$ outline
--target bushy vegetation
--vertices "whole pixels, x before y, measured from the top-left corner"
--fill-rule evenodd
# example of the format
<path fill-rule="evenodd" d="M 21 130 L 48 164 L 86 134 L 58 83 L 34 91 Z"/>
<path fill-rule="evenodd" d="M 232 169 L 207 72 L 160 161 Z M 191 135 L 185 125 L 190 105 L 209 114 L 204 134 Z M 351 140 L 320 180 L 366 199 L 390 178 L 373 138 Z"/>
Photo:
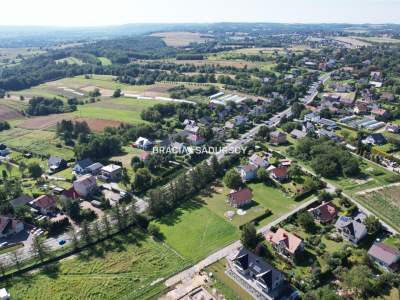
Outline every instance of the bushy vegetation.
<path fill-rule="evenodd" d="M 0 121 L 0 132 L 6 130 L 10 129 L 11 128 L 10 124 L 6 121 Z"/>
<path fill-rule="evenodd" d="M 42 116 L 52 114 L 56 114 L 68 112 L 76 110 L 76 106 L 73 105 L 69 106 L 65 106 L 63 101 L 57 98 L 49 99 L 42 97 L 34 97 L 29 101 L 29 105 L 26 111 L 27 114 L 33 116 Z"/>
<path fill-rule="evenodd" d="M 314 171 L 318 174 L 328 178 L 334 178 L 340 176 L 355 176 L 360 173 L 359 161 L 347 151 L 333 141 L 321 139 L 315 139 L 307 137 L 299 141 L 293 149 L 293 147 L 289 149 L 290 153 L 300 159 L 309 162 Z"/>

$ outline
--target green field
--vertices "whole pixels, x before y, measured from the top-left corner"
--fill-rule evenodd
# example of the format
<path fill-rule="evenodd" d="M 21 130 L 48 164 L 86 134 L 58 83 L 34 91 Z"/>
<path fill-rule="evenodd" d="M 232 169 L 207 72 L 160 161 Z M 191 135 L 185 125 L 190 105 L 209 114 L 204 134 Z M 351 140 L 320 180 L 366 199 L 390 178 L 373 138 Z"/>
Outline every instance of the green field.
<path fill-rule="evenodd" d="M 39 130 L 28 130 L 20 128 L 14 128 L 0 133 L 0 143 L 5 143 L 9 147 L 16 148 L 22 150 L 31 151 L 35 153 L 46 155 L 58 155 L 63 157 L 68 160 L 74 158 L 74 153 L 72 149 L 64 146 L 58 147 L 60 141 L 55 138 L 55 134 L 54 132 Z"/>
<path fill-rule="evenodd" d="M 68 300 L 77 299 L 81 300 L 116 299 L 148 299 L 163 290 L 163 280 L 185 267 L 188 263 L 162 244 L 155 242 L 148 238 L 144 237 L 142 233 L 136 231 L 121 235 L 109 240 L 104 244 L 99 245 L 89 253 L 85 253 L 75 258 L 63 260 L 57 265 L 37 273 L 16 277 L 2 285 L 11 293 L 13 299 L 35 300 L 39 299 Z"/>
<path fill-rule="evenodd" d="M 220 217 L 215 214 L 201 203 L 197 201 L 192 201 L 185 204 L 170 214 L 155 223 L 160 226 L 161 232 L 167 243 L 184 257 L 188 259 L 193 263 L 205 257 L 209 254 L 238 239 L 239 239 L 239 231 L 233 226 Z"/>
<path fill-rule="evenodd" d="M 82 65 L 83 63 L 83 61 L 75 57 L 69 56 L 71 57 L 67 57 L 62 59 L 56 60 L 56 63 L 66 63 L 71 65 L 75 64 L 76 65 Z"/>
<path fill-rule="evenodd" d="M 108 66 L 112 64 L 111 60 L 106 57 L 97 57 L 103 66 Z"/>

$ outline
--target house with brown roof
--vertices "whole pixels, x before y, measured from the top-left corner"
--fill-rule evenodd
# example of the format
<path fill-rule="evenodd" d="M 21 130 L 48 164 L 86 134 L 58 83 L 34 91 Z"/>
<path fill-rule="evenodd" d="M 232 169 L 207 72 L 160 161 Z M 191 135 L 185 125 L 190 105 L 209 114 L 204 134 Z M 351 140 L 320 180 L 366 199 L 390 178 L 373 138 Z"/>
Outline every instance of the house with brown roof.
<path fill-rule="evenodd" d="M 309 209 L 309 211 L 313 216 L 316 221 L 323 224 L 329 223 L 333 221 L 336 218 L 338 211 L 335 205 L 329 202 L 327 202 L 322 204 L 317 207 Z"/>
<path fill-rule="evenodd" d="M 271 176 L 272 178 L 281 182 L 283 182 L 289 179 L 288 170 L 288 168 L 284 166 L 276 168 L 275 168 L 271 170 Z"/>
<path fill-rule="evenodd" d="M 0 216 L 0 238 L 8 237 L 8 236 L 21 232 L 24 228 L 24 223 L 16 219 L 4 216 Z"/>
<path fill-rule="evenodd" d="M 236 191 L 234 191 L 227 195 L 227 200 L 231 206 L 235 208 L 239 208 L 251 203 L 253 196 L 252 191 L 248 188 L 243 188 L 243 189 Z"/>
<path fill-rule="evenodd" d="M 385 244 L 381 243 L 376 243 L 371 246 L 371 247 L 368 252 L 368 254 L 372 260 L 382 267 L 383 268 L 387 270 L 394 271 L 398 269 L 400 261 L 400 252 L 397 250 Z"/>
<path fill-rule="evenodd" d="M 56 207 L 56 199 L 51 195 L 42 195 L 33 200 L 29 203 L 31 207 L 39 211 L 41 214 L 46 215 L 50 213 L 55 212 L 54 211 Z"/>
<path fill-rule="evenodd" d="M 267 242 L 271 243 L 271 244 L 278 253 L 287 258 L 294 258 L 297 254 L 302 252 L 304 249 L 304 243 L 302 239 L 293 234 L 288 232 L 284 228 L 279 228 L 275 233 L 271 231 L 267 233 L 265 237 Z"/>

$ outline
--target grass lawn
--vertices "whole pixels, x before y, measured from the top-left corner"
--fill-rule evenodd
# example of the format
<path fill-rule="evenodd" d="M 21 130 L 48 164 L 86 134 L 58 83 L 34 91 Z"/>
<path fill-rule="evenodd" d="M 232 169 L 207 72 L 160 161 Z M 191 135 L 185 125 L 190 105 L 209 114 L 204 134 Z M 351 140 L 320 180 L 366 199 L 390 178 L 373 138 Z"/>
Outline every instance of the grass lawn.
<path fill-rule="evenodd" d="M 68 180 L 72 180 L 73 179 L 72 168 L 73 167 L 68 167 L 70 168 L 67 168 L 61 171 L 54 174 L 53 175 L 53 176 L 58 177 L 64 178 Z M 69 185 L 71 185 L 70 183 Z"/>
<path fill-rule="evenodd" d="M 279 189 L 275 187 L 266 185 L 262 183 L 258 183 L 254 184 L 250 184 L 249 187 L 253 190 L 254 200 L 266 209 L 270 209 L 272 211 L 272 215 L 265 219 L 260 222 L 260 226 L 265 225 L 275 220 L 281 216 L 289 212 L 294 209 L 302 203 L 300 201 L 296 202 L 292 198 L 288 197 Z"/>
<path fill-rule="evenodd" d="M 211 280 L 211 284 L 212 288 L 216 288 L 219 292 L 223 294 L 227 300 L 252 300 L 253 298 L 233 280 L 225 274 L 225 260 L 220 260 L 207 268 L 207 273 L 213 273 L 213 279 Z"/>
<path fill-rule="evenodd" d="M 232 220 L 228 220 L 225 216 L 226 211 L 232 211 L 236 212 L 238 210 L 231 206 L 226 202 L 227 194 L 231 191 L 222 183 L 218 183 L 211 187 L 210 191 L 207 191 L 207 194 L 202 195 L 202 199 L 206 204 L 207 208 L 234 225 L 238 227 L 242 225 L 250 222 L 265 212 L 265 208 L 255 202 L 247 208 L 242 209 L 247 213 L 242 216 L 235 214 Z"/>
<path fill-rule="evenodd" d="M 155 295 L 164 289 L 162 281 L 185 267 L 187 262 L 165 246 L 145 237 L 140 231 L 132 231 L 109 240 L 93 249 L 74 258 L 63 260 L 59 264 L 36 273 L 15 277 L 10 281 L 2 283 L 13 296 L 13 299 L 51 299 L 55 300 L 90 299 L 147 299 Z"/>
<path fill-rule="evenodd" d="M 220 217 L 215 214 L 200 202 L 195 200 L 187 203 L 170 214 L 155 222 L 159 226 L 167 244 L 168 244 L 191 262 L 195 262 L 205 257 L 209 254 L 238 239 L 240 235 L 238 229 Z"/>

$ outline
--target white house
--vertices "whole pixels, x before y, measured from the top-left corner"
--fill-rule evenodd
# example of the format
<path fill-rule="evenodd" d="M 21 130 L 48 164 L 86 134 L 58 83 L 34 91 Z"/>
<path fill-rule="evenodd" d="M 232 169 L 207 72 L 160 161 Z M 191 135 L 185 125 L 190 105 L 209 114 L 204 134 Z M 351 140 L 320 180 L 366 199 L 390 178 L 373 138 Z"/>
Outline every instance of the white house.
<path fill-rule="evenodd" d="M 97 187 L 97 184 L 96 179 L 94 176 L 87 174 L 89 175 L 86 175 L 82 176 L 73 183 L 74 190 L 82 197 L 86 197 L 96 191 Z"/>
<path fill-rule="evenodd" d="M 140 137 L 136 140 L 135 145 L 136 147 L 141 149 L 145 149 L 145 150 L 150 148 L 153 144 L 149 139 L 142 137 Z"/>
<path fill-rule="evenodd" d="M 102 178 L 106 180 L 115 181 L 119 180 L 121 178 L 122 172 L 122 167 L 118 165 L 112 164 L 105 166 L 101 169 L 100 173 Z"/>

